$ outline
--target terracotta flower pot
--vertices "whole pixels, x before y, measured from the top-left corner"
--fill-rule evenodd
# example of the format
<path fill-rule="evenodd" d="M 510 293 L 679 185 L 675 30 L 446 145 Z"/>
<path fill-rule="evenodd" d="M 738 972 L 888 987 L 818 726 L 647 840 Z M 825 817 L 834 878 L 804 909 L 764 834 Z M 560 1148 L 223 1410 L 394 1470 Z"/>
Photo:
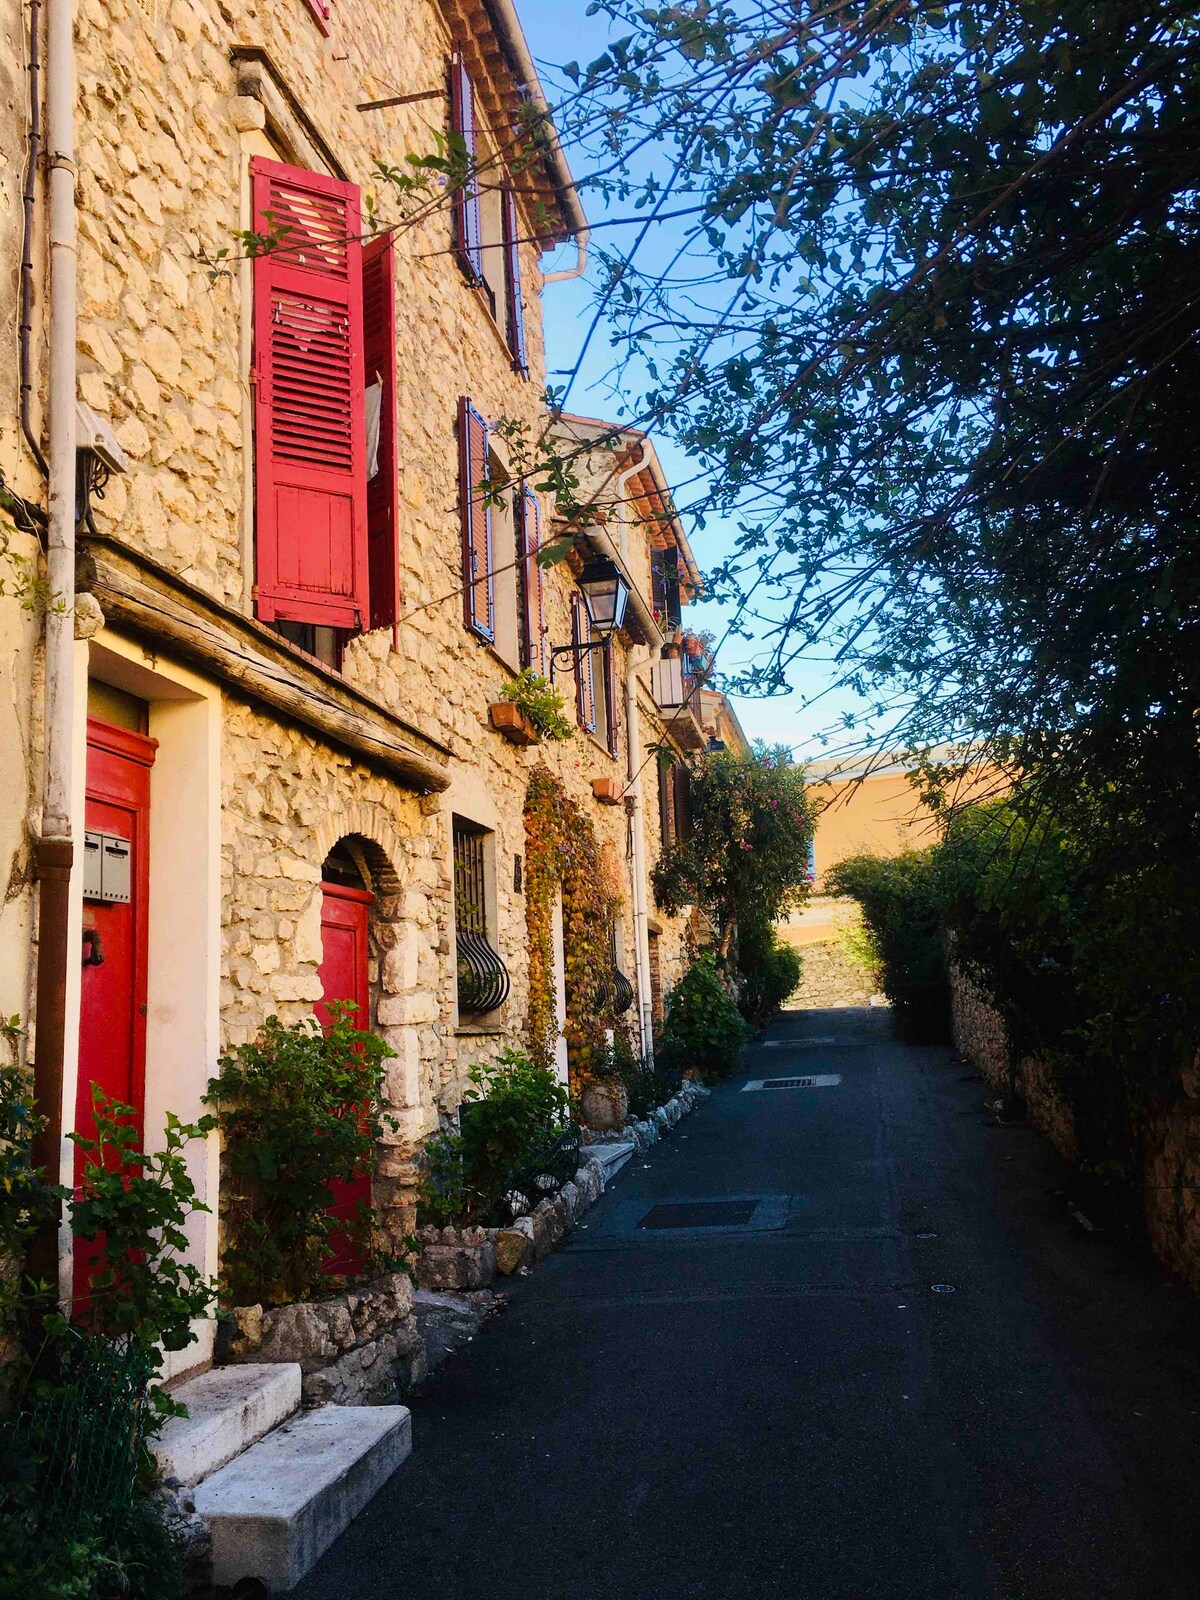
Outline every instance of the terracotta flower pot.
<path fill-rule="evenodd" d="M 608 805 L 619 805 L 623 797 L 621 788 L 617 780 L 609 776 L 593 778 L 591 785 L 594 796 L 600 803 Z"/>
<path fill-rule="evenodd" d="M 628 1096 L 625 1087 L 619 1083 L 596 1081 L 586 1085 L 581 1096 L 581 1112 L 584 1125 L 596 1131 L 617 1131 L 624 1125 L 628 1112 Z"/>
<path fill-rule="evenodd" d="M 492 725 L 505 739 L 517 745 L 528 746 L 539 742 L 539 735 L 531 719 L 514 702 L 502 701 L 490 704 L 489 713 Z"/>

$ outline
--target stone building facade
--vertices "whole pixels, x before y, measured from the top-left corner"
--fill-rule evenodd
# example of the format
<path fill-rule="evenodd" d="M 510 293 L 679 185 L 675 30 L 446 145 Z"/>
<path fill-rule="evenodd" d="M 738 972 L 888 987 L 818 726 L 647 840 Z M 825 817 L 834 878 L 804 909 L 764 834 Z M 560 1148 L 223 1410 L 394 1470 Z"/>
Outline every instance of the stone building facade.
<path fill-rule="evenodd" d="M 540 570 L 530 556 L 556 533 L 553 505 L 520 482 L 508 437 L 543 428 L 542 256 L 587 227 L 560 153 L 527 164 L 517 130 L 539 92 L 509 7 L 473 0 L 244 0 L 133 0 L 125 7 L 79 0 L 77 27 L 78 395 L 125 454 L 127 469 L 96 483 L 79 537 L 73 741 L 75 842 L 68 977 L 64 1123 L 68 1132 L 93 1077 L 135 1104 L 152 1143 L 168 1112 L 195 1117 L 221 1052 L 253 1037 L 269 1015 L 296 1020 L 330 997 L 343 933 L 363 942 L 351 986 L 393 1052 L 385 1095 L 394 1125 L 376 1165 L 373 1197 L 397 1239 L 411 1230 L 413 1161 L 423 1139 L 457 1106 L 469 1068 L 524 1040 L 529 971 L 522 878 L 525 797 L 533 767 L 544 763 L 588 816 L 622 883 L 613 962 L 634 982 L 636 1028 L 649 1048 L 652 1017 L 704 930 L 654 913 L 647 877 L 664 835 L 684 824 L 686 802 L 668 754 L 705 748 L 721 712 L 700 712 L 699 673 L 684 654 L 680 611 L 700 580 L 650 441 L 589 423 L 605 446 L 594 497 L 610 505 L 566 563 Z M 30 951 L 36 894 L 27 841 L 38 820 L 40 722 L 36 615 L 4 596 L 0 747 L 7 896 L 0 917 L 5 1012 L 33 1018 Z M 568 743 L 519 746 L 501 735 L 491 711 L 523 665 L 548 670 L 553 647 L 589 641 L 577 579 L 593 558 L 615 565 L 631 590 L 625 626 L 603 652 L 559 652 L 555 672 L 583 726 Z M 460 1004 L 468 881 L 485 943 L 507 973 L 507 996 L 483 1015 Z M 0 227 L 12 261 L 21 257 L 20 154 L 28 131 L 15 67 L 0 122 L 9 159 Z M 474 177 L 405 200 L 382 175 L 439 148 L 463 152 Z M 34 504 L 42 483 L 13 406 L 0 408 L 0 470 Z M 10 61 L 28 63 L 33 45 L 19 0 L 3 0 Z M 221 1158 L 214 1139 L 191 1157 L 201 1197 L 217 1197 Z M 216 1207 L 196 1224 L 196 1259 L 215 1270 L 219 1245 Z M 45 275 L 39 195 L 28 240 L 32 279 Z M 41 294 L 32 311 L 34 368 L 46 339 Z M 12 530 L 12 550 L 34 560 L 37 534 Z M 19 313 L 6 276 L 0 310 L 14 327 Z M 29 432 L 44 427 L 34 371 Z M 352 408 L 330 422 L 327 388 Z M 73 1263 L 64 1241 L 61 1284 L 69 1294 Z"/>

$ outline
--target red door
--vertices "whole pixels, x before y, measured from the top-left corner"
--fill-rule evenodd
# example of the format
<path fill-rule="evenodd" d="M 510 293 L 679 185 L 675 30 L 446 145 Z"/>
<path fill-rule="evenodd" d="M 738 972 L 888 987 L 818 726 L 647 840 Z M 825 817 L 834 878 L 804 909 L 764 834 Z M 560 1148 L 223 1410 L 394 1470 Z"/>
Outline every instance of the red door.
<path fill-rule="evenodd" d="M 373 897 L 368 890 L 323 882 L 322 931 L 323 960 L 319 969 L 324 1001 L 350 1000 L 358 1007 L 353 1023 L 360 1028 L 369 1027 L 368 940 L 368 909 Z M 335 1218 L 350 1222 L 356 1221 L 362 1206 L 369 1206 L 371 1198 L 370 1172 L 365 1170 L 351 1181 L 333 1184 L 331 1211 Z M 365 1265 L 360 1251 L 345 1233 L 336 1228 L 330 1236 L 331 1253 L 325 1269 L 332 1274 L 354 1275 Z M 317 1018 L 326 1026 L 331 1019 L 324 1002 L 316 1007 Z"/>
<path fill-rule="evenodd" d="M 85 886 L 78 1080 L 74 1129 L 88 1136 L 94 1135 L 93 1084 L 111 1098 L 133 1106 L 139 1131 L 143 1112 L 146 1026 L 150 774 L 157 742 L 136 733 L 88 718 L 85 856 L 91 857 Z M 86 1309 L 88 1273 L 99 1246 L 80 1242 L 75 1250 L 74 1295 L 77 1315 Z M 75 1185 L 80 1186 L 85 1155 L 75 1151 Z"/>

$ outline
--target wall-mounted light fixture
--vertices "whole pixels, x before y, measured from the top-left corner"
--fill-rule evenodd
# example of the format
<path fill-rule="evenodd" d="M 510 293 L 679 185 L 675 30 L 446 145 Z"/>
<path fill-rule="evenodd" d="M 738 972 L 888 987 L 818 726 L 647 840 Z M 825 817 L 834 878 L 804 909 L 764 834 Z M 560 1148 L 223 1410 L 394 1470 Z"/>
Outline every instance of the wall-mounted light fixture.
<path fill-rule="evenodd" d="M 551 646 L 551 676 L 553 680 L 555 664 L 560 657 L 574 661 L 587 651 L 604 648 L 612 636 L 622 627 L 631 590 L 628 582 L 615 563 L 605 557 L 595 557 L 586 564 L 577 583 L 591 624 L 592 638 L 584 642 Z"/>

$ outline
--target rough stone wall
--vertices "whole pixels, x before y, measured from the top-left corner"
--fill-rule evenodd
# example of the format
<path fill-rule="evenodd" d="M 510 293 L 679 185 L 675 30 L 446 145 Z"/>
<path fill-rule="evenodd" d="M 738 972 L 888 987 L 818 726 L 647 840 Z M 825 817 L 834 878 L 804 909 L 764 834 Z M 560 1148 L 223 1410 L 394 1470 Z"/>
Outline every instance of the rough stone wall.
<path fill-rule="evenodd" d="M 1200 1056 L 1182 1076 L 1181 1093 L 1171 1110 L 1148 1119 L 1144 1127 L 1130 1132 L 1130 1149 L 1141 1151 L 1143 1171 L 1143 1214 L 1150 1245 L 1157 1257 L 1200 1293 Z M 980 1069 L 994 1089 L 1008 1090 L 1009 1055 L 1003 1022 L 977 987 L 954 967 L 951 972 L 954 1038 L 956 1049 Z M 1069 1106 L 1059 1090 L 1047 1062 L 1028 1056 L 1017 1064 L 1016 1084 L 1027 1105 L 1030 1119 L 1070 1161 L 1078 1161 L 1079 1151 Z"/>
<path fill-rule="evenodd" d="M 35 893 L 32 878 L 31 831 L 40 811 L 41 686 L 37 620 L 13 592 L 22 569 L 37 571 L 38 547 L 35 537 L 20 533 L 0 510 L 0 685 L 0 1014 L 29 1019 L 29 990 Z M 23 7 L 18 0 L 0 0 L 0 148 L 8 158 L 0 166 L 0 255 L 6 266 L 0 277 L 0 326 L 5 330 L 4 397 L 0 407 L 0 473 L 11 490 L 40 502 L 43 483 L 20 433 L 17 333 L 22 224 L 21 197 L 28 97 Z M 40 228 L 35 238 L 35 262 L 42 264 L 44 243 Z M 34 407 L 34 428 L 41 428 L 40 408 Z M 35 360 L 40 348 L 40 337 L 34 340 Z"/>
<path fill-rule="evenodd" d="M 844 946 L 836 940 L 822 943 L 810 943 L 798 948 L 802 963 L 800 986 L 786 1003 L 788 1009 L 816 1009 L 867 1006 L 879 988 L 872 975 L 850 961 Z"/>
<path fill-rule="evenodd" d="M 982 1072 L 989 1085 L 1001 1095 L 1009 1093 L 1011 1055 L 1004 1023 L 984 994 L 968 976 L 951 965 L 952 1036 L 956 1049 Z M 1056 1081 L 1051 1065 L 1040 1057 L 1026 1056 L 1016 1063 L 1014 1087 L 1025 1102 L 1030 1123 L 1049 1138 L 1068 1160 L 1078 1160 L 1078 1145 L 1071 1108 Z"/>

